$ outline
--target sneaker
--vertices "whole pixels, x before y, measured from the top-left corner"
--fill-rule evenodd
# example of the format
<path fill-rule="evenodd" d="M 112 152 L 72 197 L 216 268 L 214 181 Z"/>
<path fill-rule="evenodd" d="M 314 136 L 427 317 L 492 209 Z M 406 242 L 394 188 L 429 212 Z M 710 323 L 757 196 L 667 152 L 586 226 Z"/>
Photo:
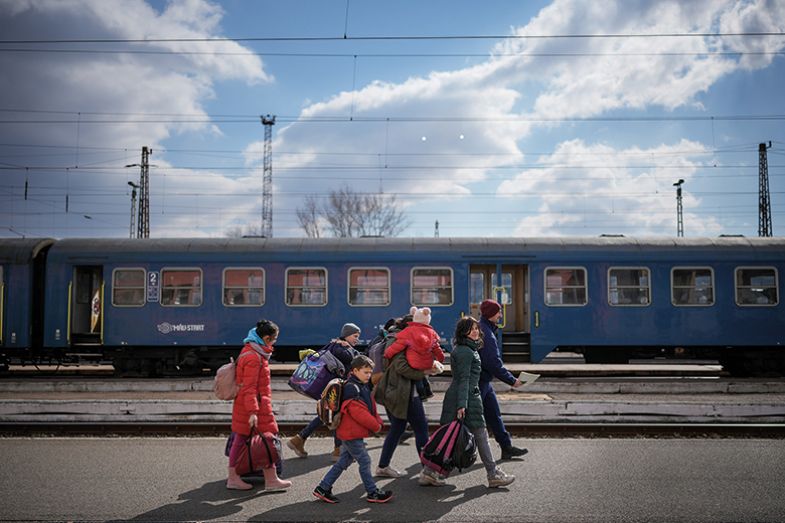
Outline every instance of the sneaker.
<path fill-rule="evenodd" d="M 333 504 L 338 503 L 339 499 L 333 495 L 331 489 L 324 489 L 320 486 L 318 486 L 313 490 L 313 495 L 319 499 L 328 503 Z"/>
<path fill-rule="evenodd" d="M 341 453 L 341 447 L 335 447 L 331 454 L 331 458 L 332 462 L 336 462 L 339 460 Z"/>
<path fill-rule="evenodd" d="M 294 452 L 298 457 L 303 458 L 307 457 L 308 454 L 304 447 L 305 443 L 305 439 L 303 439 L 299 434 L 287 440 L 287 447 L 294 451 Z"/>
<path fill-rule="evenodd" d="M 403 476 L 404 474 L 390 466 L 382 468 L 377 466 L 375 471 L 374 476 L 379 477 L 398 478 Z"/>
<path fill-rule="evenodd" d="M 378 489 L 375 492 L 367 494 L 367 501 L 373 503 L 385 503 L 392 499 L 392 492 Z"/>
<path fill-rule="evenodd" d="M 438 473 L 427 468 L 423 468 L 418 479 L 418 484 L 422 486 L 444 486 L 446 483 L 443 476 Z"/>
<path fill-rule="evenodd" d="M 515 476 L 504 472 L 501 469 L 497 468 L 495 472 L 488 476 L 488 488 L 495 488 L 507 486 L 515 481 Z"/>
<path fill-rule="evenodd" d="M 528 449 L 524 448 L 518 448 L 513 446 L 502 448 L 501 460 L 508 460 L 512 459 L 516 457 L 522 457 L 528 453 Z"/>

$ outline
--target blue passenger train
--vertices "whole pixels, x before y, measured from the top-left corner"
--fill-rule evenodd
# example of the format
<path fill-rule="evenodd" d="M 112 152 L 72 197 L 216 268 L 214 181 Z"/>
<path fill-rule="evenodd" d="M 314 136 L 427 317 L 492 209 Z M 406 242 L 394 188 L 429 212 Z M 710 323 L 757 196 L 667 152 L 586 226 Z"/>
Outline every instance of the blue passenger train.
<path fill-rule="evenodd" d="M 277 358 L 294 362 L 300 348 L 317 348 L 336 335 L 343 322 L 358 323 L 367 342 L 388 318 L 405 314 L 412 305 L 432 307 L 434 328 L 447 340 L 460 315 L 478 315 L 481 300 L 492 297 L 503 305 L 502 349 L 505 361 L 540 361 L 555 349 L 582 352 L 588 362 L 623 362 L 643 356 L 717 358 L 734 374 L 785 373 L 785 310 L 780 302 L 779 273 L 785 270 L 785 238 L 643 239 L 601 237 L 551 239 L 495 238 L 225 239 L 129 239 L 0 240 L 0 342 L 2 362 L 85 359 L 111 360 L 119 373 L 148 375 L 181 373 L 214 369 L 233 355 L 248 329 L 262 316 L 274 320 L 281 326 Z"/>

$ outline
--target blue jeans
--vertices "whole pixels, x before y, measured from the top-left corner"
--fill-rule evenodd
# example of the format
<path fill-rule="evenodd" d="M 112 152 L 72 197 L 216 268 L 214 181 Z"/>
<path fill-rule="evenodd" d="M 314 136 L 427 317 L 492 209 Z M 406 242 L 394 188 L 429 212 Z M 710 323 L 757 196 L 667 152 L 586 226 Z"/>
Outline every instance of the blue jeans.
<path fill-rule="evenodd" d="M 408 407 L 406 419 L 397 418 L 388 413 L 388 417 L 390 421 L 390 428 L 385 438 L 378 466 L 382 468 L 389 466 L 395 450 L 399 442 L 400 437 L 404 432 L 408 421 L 415 433 L 415 441 L 418 455 L 427 442 L 428 438 L 428 424 L 420 396 L 411 396 Z"/>
<path fill-rule="evenodd" d="M 319 486 L 326 490 L 330 490 L 335 482 L 344 471 L 350 466 L 353 461 L 357 461 L 359 468 L 361 478 L 365 489 L 368 494 L 375 492 L 377 488 L 371 473 L 371 459 L 367 451 L 365 443 L 363 439 L 355 439 L 342 442 L 340 458 L 330 469 L 321 481 Z"/>
<path fill-rule="evenodd" d="M 479 387 L 483 405 L 485 422 L 494 434 L 494 439 L 498 442 L 502 449 L 510 447 L 512 443 L 510 435 L 507 431 L 501 417 L 500 409 L 497 397 L 491 383 L 480 381 Z"/>
<path fill-rule="evenodd" d="M 304 440 L 308 438 L 314 431 L 323 425 L 323 423 L 319 417 L 320 416 L 316 416 L 307 426 L 298 433 L 300 437 Z M 336 448 L 341 446 L 341 441 L 334 434 L 334 445 Z"/>

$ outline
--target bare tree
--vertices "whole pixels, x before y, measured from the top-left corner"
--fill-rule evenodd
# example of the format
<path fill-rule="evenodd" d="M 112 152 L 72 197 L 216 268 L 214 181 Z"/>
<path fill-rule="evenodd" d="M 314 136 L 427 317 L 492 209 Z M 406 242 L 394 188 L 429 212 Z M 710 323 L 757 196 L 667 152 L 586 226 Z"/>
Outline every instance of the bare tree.
<path fill-rule="evenodd" d="M 405 216 L 398 208 L 395 196 L 389 196 L 382 194 L 366 194 L 358 193 L 346 186 L 339 190 L 331 192 L 323 204 L 318 205 L 318 195 L 309 195 L 306 199 L 303 207 L 297 210 L 298 221 L 308 237 L 320 237 L 324 228 L 336 237 L 385 236 L 397 236 L 407 228 L 409 223 Z"/>
<path fill-rule="evenodd" d="M 312 238 L 318 238 L 322 236 L 321 232 L 320 213 L 318 207 L 318 203 L 315 195 L 310 195 L 306 197 L 304 205 L 302 208 L 297 209 L 296 213 L 298 221 L 305 232 L 307 237 Z"/>

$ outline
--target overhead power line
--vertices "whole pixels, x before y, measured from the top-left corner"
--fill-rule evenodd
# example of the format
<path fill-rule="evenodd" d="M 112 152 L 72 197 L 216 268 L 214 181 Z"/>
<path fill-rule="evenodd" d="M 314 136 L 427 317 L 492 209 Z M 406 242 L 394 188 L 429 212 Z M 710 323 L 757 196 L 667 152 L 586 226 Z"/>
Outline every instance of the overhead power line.
<path fill-rule="evenodd" d="M 559 39 L 607 39 L 652 38 L 706 38 L 729 37 L 774 37 L 785 36 L 785 32 L 698 32 L 694 33 L 619 33 L 597 34 L 583 33 L 561 34 L 515 34 L 493 35 L 373 35 L 307 36 L 251 37 L 202 37 L 176 38 L 172 37 L 127 39 L 119 38 L 92 38 L 0 40 L 0 45 L 19 44 L 46 44 L 81 43 L 85 44 L 102 43 L 215 43 L 238 42 L 317 42 L 340 41 L 427 41 L 450 40 L 536 40 Z"/>
<path fill-rule="evenodd" d="M 772 56 L 785 55 L 785 51 L 724 51 L 680 52 L 667 51 L 659 52 L 554 52 L 496 52 L 476 53 L 472 52 L 438 53 L 358 53 L 270 52 L 189 51 L 122 49 L 71 49 L 49 48 L 0 48 L 0 53 L 107 54 L 198 56 L 256 56 L 261 58 L 270 57 L 305 58 L 360 58 L 364 59 L 399 58 L 485 58 L 508 57 L 563 58 L 604 57 L 695 56 L 741 57 L 746 56 Z"/>
<path fill-rule="evenodd" d="M 540 122 L 560 123 L 571 122 L 575 123 L 586 122 L 662 122 L 685 121 L 703 122 L 708 121 L 776 121 L 785 120 L 785 114 L 773 114 L 761 115 L 747 114 L 745 115 L 734 115 L 650 116 L 551 117 L 518 115 L 499 117 L 439 116 L 401 116 L 397 117 L 375 116 L 334 116 L 306 117 L 294 115 L 290 116 L 278 116 L 276 120 L 289 123 L 421 123 L 493 123 Z M 115 118 L 109 119 L 88 119 L 89 113 L 81 113 L 81 117 L 70 119 L 1 119 L 0 124 L 42 124 L 46 125 L 59 124 L 149 124 L 153 123 L 168 124 L 203 124 L 258 123 L 258 117 L 242 116 L 238 117 L 204 116 L 189 118 L 161 118 L 157 116 L 152 118 L 124 119 Z"/>

